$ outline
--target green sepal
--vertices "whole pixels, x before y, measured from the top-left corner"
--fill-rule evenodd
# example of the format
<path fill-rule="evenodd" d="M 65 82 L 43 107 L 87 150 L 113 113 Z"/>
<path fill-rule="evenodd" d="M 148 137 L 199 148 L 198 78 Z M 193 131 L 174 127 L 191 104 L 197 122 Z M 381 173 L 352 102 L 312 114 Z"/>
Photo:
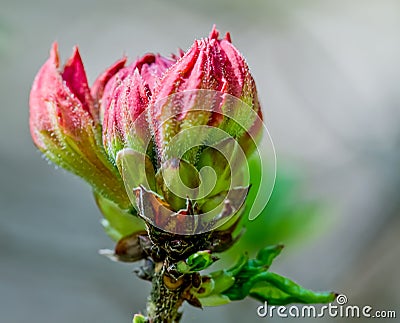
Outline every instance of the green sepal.
<path fill-rule="evenodd" d="M 156 186 L 155 183 L 155 174 L 153 165 L 149 156 L 143 153 L 137 151 L 130 148 L 126 148 L 121 150 L 117 153 L 116 160 L 116 164 L 119 171 L 122 177 L 125 187 L 125 189 L 131 202 L 134 207 L 136 207 L 136 197 L 133 192 L 137 188 L 141 186 L 154 191 Z"/>
<path fill-rule="evenodd" d="M 136 216 L 135 210 L 128 211 L 120 209 L 116 204 L 98 194 L 94 193 L 95 199 L 98 206 L 104 217 L 105 218 L 100 221 L 105 231 L 110 237 L 112 240 L 117 241 L 126 236 L 135 232 L 145 229 L 145 225 L 143 221 Z"/>
<path fill-rule="evenodd" d="M 216 149 L 212 147 L 206 147 L 202 152 L 199 157 L 199 159 L 196 166 L 199 170 L 205 167 L 211 167 L 215 173 L 217 178 L 216 183 L 212 183 L 213 188 L 209 195 L 209 196 L 213 196 L 218 194 L 221 192 L 229 190 L 231 183 L 231 171 L 229 161 L 221 152 Z M 231 148 L 232 144 L 228 141 L 227 144 Z M 203 179 L 206 181 L 209 179 L 207 177 Z M 228 158 L 231 156 L 227 156 Z"/>
<path fill-rule="evenodd" d="M 241 137 L 245 132 L 249 132 L 257 116 L 256 111 L 253 110 L 254 106 L 254 102 L 252 97 L 244 95 L 240 99 L 242 100 L 235 102 L 237 101 L 230 100 L 220 108 L 225 117 L 223 123 L 219 127 L 225 131 L 231 136 L 237 139 Z"/>
<path fill-rule="evenodd" d="M 212 212 L 214 210 L 218 207 L 222 205 L 226 198 L 228 194 L 228 191 L 222 191 L 217 194 L 198 201 L 198 206 L 202 213 Z"/>
<path fill-rule="evenodd" d="M 187 202 L 187 198 L 194 200 L 197 196 L 200 183 L 199 175 L 195 167 L 182 159 L 172 158 L 163 163 L 156 175 L 156 181 L 157 191 L 171 207 L 173 210 L 177 211 L 185 208 Z"/>
<path fill-rule="evenodd" d="M 40 136 L 45 147 L 38 147 L 44 154 L 48 160 L 83 179 L 92 186 L 94 191 L 111 200 L 123 209 L 130 208 L 130 202 L 125 190 L 123 181 L 115 166 L 109 160 L 103 148 L 101 141 L 101 129 L 88 124 L 85 130 L 81 134 L 79 140 L 60 130 L 58 126 L 54 131 L 41 131 Z"/>

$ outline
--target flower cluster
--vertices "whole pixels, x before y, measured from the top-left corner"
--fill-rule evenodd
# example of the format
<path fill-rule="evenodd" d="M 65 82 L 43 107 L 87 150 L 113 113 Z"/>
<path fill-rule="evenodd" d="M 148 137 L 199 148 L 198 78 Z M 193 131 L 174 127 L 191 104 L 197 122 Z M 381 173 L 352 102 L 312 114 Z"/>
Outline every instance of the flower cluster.
<path fill-rule="evenodd" d="M 37 74 L 30 95 L 30 126 L 33 141 L 49 160 L 83 178 L 91 184 L 98 198 L 106 199 L 114 203 L 122 210 L 136 210 L 138 214 L 163 229 L 179 231 L 180 221 L 192 214 L 202 214 L 210 211 L 210 205 L 222 206 L 215 215 L 223 213 L 225 218 L 236 213 L 243 203 L 247 192 L 246 187 L 238 190 L 233 187 L 232 170 L 228 171 L 236 144 L 245 155 L 250 155 L 261 132 L 261 111 L 253 78 L 243 57 L 232 44 L 229 33 L 221 40 L 215 26 L 208 37 L 195 41 L 188 51 L 167 58 L 157 54 L 146 54 L 126 67 L 126 57 L 117 61 L 96 79 L 93 86 L 89 87 L 82 61 L 77 47 L 60 72 L 57 44 L 52 47 L 50 57 Z M 200 170 L 206 166 L 212 167 L 217 175 L 212 187 L 205 187 L 209 177 L 202 175 Z M 170 219 L 173 213 L 181 214 L 171 224 Z M 214 227 L 209 225 L 199 229 L 205 231 Z M 156 209 L 155 204 L 162 205 L 164 210 Z"/>

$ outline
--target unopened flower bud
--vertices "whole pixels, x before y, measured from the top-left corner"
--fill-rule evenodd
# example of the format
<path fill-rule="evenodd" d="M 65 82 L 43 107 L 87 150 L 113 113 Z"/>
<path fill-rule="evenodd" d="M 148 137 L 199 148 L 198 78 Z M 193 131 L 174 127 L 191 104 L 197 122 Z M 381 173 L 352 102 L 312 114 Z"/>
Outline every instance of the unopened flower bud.
<path fill-rule="evenodd" d="M 228 33 L 224 39 L 219 39 L 219 32 L 214 28 L 208 38 L 195 41 L 192 46 L 177 63 L 172 66 L 164 75 L 159 85 L 155 90 L 149 110 L 149 118 L 154 135 L 160 162 L 172 157 L 169 152 L 171 140 L 180 132 L 191 127 L 205 125 L 220 128 L 235 138 L 240 138 L 245 132 L 250 130 L 256 121 L 256 115 L 261 116 L 261 112 L 254 80 L 244 59 L 232 44 Z M 185 157 L 190 163 L 195 163 L 200 149 L 196 148 L 193 153 L 187 153 Z M 198 137 L 204 141 L 208 136 L 198 131 Z M 239 99 L 236 103 L 231 97 Z M 259 124 L 257 129 L 261 131 Z"/>
<path fill-rule="evenodd" d="M 99 115 L 103 116 L 103 143 L 106 150 L 111 159 L 115 161 L 117 153 L 124 148 L 131 148 L 145 153 L 149 142 L 149 131 L 146 116 L 143 112 L 147 109 L 152 92 L 160 77 L 167 68 L 175 62 L 171 59 L 165 58 L 159 55 L 147 54 L 129 66 L 120 70 L 108 83 L 104 91 Z"/>
<path fill-rule="evenodd" d="M 101 126 L 99 122 L 98 105 L 96 101 L 91 95 L 82 61 L 79 54 L 78 48 L 75 48 L 73 54 L 64 66 L 63 71 L 59 71 L 59 57 L 56 42 L 50 51 L 50 57 L 37 74 L 30 93 L 30 127 L 33 140 L 35 144 L 50 161 L 83 178 L 92 185 L 95 191 L 114 202 L 123 208 L 130 208 L 130 203 L 121 178 L 115 166 L 111 164 L 102 146 L 101 133 Z M 102 83 L 99 79 L 96 92 L 101 91 Z M 117 65 L 110 73 L 116 72 L 121 65 Z"/>

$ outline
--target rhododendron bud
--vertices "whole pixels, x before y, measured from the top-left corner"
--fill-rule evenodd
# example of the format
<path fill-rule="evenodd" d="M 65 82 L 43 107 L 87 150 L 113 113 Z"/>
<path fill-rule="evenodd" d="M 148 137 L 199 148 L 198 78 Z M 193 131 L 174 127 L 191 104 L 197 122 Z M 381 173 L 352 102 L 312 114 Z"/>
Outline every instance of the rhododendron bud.
<path fill-rule="evenodd" d="M 219 39 L 219 33 L 214 27 L 208 38 L 195 41 L 191 48 L 185 53 L 181 59 L 166 72 L 158 86 L 155 90 L 149 110 L 149 118 L 158 150 L 159 158 L 161 162 L 171 157 L 168 151 L 170 147 L 169 143 L 176 134 L 185 129 L 198 125 L 208 125 L 214 127 L 219 127 L 235 138 L 239 138 L 256 123 L 259 133 L 262 129 L 256 116 L 261 116 L 261 112 L 254 81 L 242 56 L 232 44 L 228 33 L 224 39 Z M 224 95 L 237 98 L 243 103 L 239 106 L 226 105 L 226 99 Z M 190 162 L 195 163 L 199 149 L 194 152 L 185 156 Z M 197 136 L 204 137 L 200 131 Z M 248 110 L 242 107 L 247 104 Z M 249 109 L 256 113 L 249 113 Z"/>
<path fill-rule="evenodd" d="M 263 128 L 261 111 L 253 78 L 243 57 L 231 43 L 229 34 L 219 40 L 219 34 L 214 27 L 208 38 L 195 41 L 192 47 L 176 61 L 150 54 L 139 59 L 130 66 L 122 69 L 111 78 L 105 88 L 100 111 L 104 111 L 103 130 L 103 140 L 107 153 L 115 162 L 122 175 L 129 196 L 139 215 L 153 225 L 167 231 L 184 234 L 213 230 L 241 210 L 248 192 L 249 184 L 246 157 L 254 148 Z M 201 215 L 205 215 L 200 219 L 196 218 Z"/>
<path fill-rule="evenodd" d="M 104 91 L 101 105 L 100 114 L 103 121 L 103 142 L 109 156 L 114 160 L 116 159 L 116 154 L 125 147 L 133 148 L 139 151 L 145 150 L 148 143 L 149 131 L 147 121 L 143 113 L 148 106 L 152 92 L 159 79 L 167 68 L 173 64 L 174 60 L 163 57 L 161 55 L 147 54 L 129 66 L 120 70 L 108 83 Z M 136 119 L 142 115 L 141 120 Z"/>
<path fill-rule="evenodd" d="M 33 140 L 35 144 L 50 161 L 83 178 L 91 184 L 96 192 L 111 200 L 123 208 L 130 208 L 130 203 L 121 178 L 115 166 L 110 163 L 102 145 L 97 101 L 92 97 L 79 51 L 75 48 L 73 54 L 64 66 L 63 71 L 59 71 L 59 57 L 56 42 L 50 51 L 50 57 L 37 74 L 30 93 L 30 127 Z M 100 94 L 108 77 L 106 76 L 98 80 L 95 92 Z M 121 63 L 105 73 L 109 75 L 115 72 L 121 67 Z"/>
<path fill-rule="evenodd" d="M 218 32 L 214 27 L 208 38 L 196 40 L 190 49 L 173 65 L 167 70 L 154 90 L 148 110 L 148 118 L 156 147 L 158 167 L 157 182 L 164 198 L 172 210 L 177 211 L 185 208 L 189 200 L 196 201 L 196 213 L 209 213 L 203 222 L 213 222 L 212 217 L 225 214 L 228 219 L 232 214 L 226 210 L 238 212 L 248 192 L 248 175 L 243 169 L 246 165 L 246 156 L 253 150 L 262 130 L 262 116 L 254 80 L 243 57 L 232 44 L 229 34 L 220 40 Z M 178 180 L 178 175 L 182 178 L 199 177 L 199 186 L 195 189 Z M 236 195 L 235 207 L 231 207 L 232 203 L 230 191 L 241 192 Z M 203 230 L 209 225 L 204 223 Z"/>

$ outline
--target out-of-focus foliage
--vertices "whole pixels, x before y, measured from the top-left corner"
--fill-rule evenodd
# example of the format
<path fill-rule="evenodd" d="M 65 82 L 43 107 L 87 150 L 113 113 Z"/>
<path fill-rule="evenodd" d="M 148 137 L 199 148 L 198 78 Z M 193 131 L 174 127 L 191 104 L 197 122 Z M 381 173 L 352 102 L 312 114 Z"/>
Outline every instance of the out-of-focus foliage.
<path fill-rule="evenodd" d="M 274 189 L 268 203 L 262 212 L 255 220 L 251 221 L 248 219 L 247 214 L 255 198 L 257 190 L 251 188 L 247 199 L 245 213 L 242 219 L 242 223 L 245 228 L 245 232 L 238 242 L 228 253 L 230 255 L 236 255 L 243 252 L 254 254 L 259 250 L 260 246 L 270 245 L 280 243 L 287 243 L 295 239 L 305 238 L 304 232 L 310 233 L 308 229 L 316 223 L 317 217 L 322 211 L 322 203 L 319 201 L 306 199 L 302 191 L 304 187 L 300 175 L 288 167 L 282 166 L 278 170 Z M 249 165 L 251 179 L 257 181 L 261 175 L 261 165 L 255 161 L 255 159 L 250 158 Z M 257 183 L 252 183 L 253 187 L 257 187 Z"/>

